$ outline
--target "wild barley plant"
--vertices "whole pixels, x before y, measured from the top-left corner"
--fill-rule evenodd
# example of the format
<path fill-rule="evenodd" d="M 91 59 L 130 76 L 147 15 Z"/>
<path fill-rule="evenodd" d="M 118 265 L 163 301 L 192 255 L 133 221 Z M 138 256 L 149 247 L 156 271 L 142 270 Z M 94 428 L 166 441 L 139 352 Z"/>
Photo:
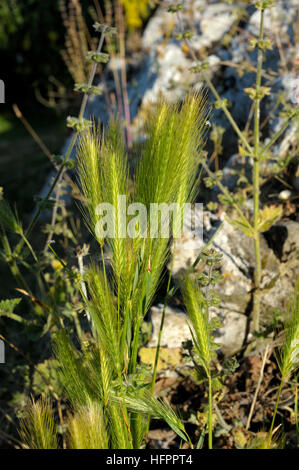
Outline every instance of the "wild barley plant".
<path fill-rule="evenodd" d="M 49 400 L 42 397 L 37 403 L 32 399 L 29 407 L 27 411 L 25 420 L 21 419 L 19 432 L 25 446 L 34 449 L 52 449 L 57 448 L 58 444 L 57 430 L 54 421 L 53 414 Z"/>
<path fill-rule="evenodd" d="M 211 334 L 211 328 L 208 315 L 207 303 L 202 292 L 195 281 L 187 277 L 182 281 L 182 293 L 187 312 L 194 330 L 190 330 L 192 335 L 195 350 L 199 359 L 199 365 L 204 371 L 205 376 L 208 381 L 208 443 L 210 450 L 212 447 L 212 411 L 213 407 L 212 402 L 212 381 L 211 364 L 215 354 L 213 348 L 213 342 Z"/>
<path fill-rule="evenodd" d="M 273 429 L 283 387 L 298 370 L 299 366 L 299 284 L 297 281 L 294 297 L 290 304 L 287 318 L 285 322 L 285 326 L 283 344 L 278 350 L 277 355 L 277 360 L 281 378 L 280 385 L 278 390 L 276 402 L 269 433 L 267 442 L 270 448 L 273 433 Z"/>
<path fill-rule="evenodd" d="M 97 229 L 98 208 L 101 203 L 108 203 L 117 208 L 120 195 L 126 196 L 128 205 L 132 202 L 142 203 L 150 214 L 150 203 L 179 203 L 182 208 L 184 203 L 194 201 L 197 191 L 198 171 L 207 111 L 205 97 L 197 95 L 187 97 L 181 105 L 161 103 L 147 122 L 145 127 L 147 138 L 139 148 L 140 152 L 133 179 L 133 192 L 129 190 L 129 172 L 126 152 L 119 124 L 113 123 L 102 133 L 94 126 L 81 132 L 77 151 L 78 161 L 78 175 L 85 203 L 83 210 L 85 222 L 98 243 L 100 256 L 102 260 L 101 267 L 94 261 L 88 268 L 84 277 L 87 293 L 82 292 L 86 310 L 90 316 L 91 340 L 87 343 L 75 344 L 70 335 L 63 329 L 57 332 L 54 342 L 54 350 L 61 366 L 61 378 L 69 399 L 71 412 L 68 418 L 67 442 L 69 447 L 126 448 L 140 448 L 146 438 L 149 416 L 163 419 L 181 438 L 190 442 L 182 422 L 167 404 L 156 399 L 151 392 L 151 378 L 147 369 L 138 363 L 138 351 L 140 344 L 142 323 L 161 281 L 162 270 L 170 253 L 170 238 L 152 237 L 149 227 L 131 227 L 135 237 L 128 236 L 124 220 L 116 209 L 113 216 L 113 237 L 105 238 Z M 36 422 L 32 419 L 44 405 L 33 404 L 22 428 L 29 430 Z M 106 266 L 105 252 L 108 248 L 110 255 L 110 266 Z M 49 435 L 49 420 L 45 420 L 44 434 Z M 139 229 L 147 230 L 146 237 Z"/>

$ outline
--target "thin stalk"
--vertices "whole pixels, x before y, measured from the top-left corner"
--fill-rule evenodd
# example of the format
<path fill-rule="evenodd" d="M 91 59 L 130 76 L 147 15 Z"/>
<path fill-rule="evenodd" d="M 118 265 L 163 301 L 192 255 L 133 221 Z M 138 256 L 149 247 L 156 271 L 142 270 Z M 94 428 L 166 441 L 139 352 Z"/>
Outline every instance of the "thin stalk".
<path fill-rule="evenodd" d="M 212 438 L 213 430 L 212 420 L 213 402 L 213 398 L 212 381 L 211 374 L 209 370 L 208 383 L 208 445 L 209 449 L 213 448 Z"/>
<path fill-rule="evenodd" d="M 158 341 L 156 351 L 155 358 L 154 367 L 151 385 L 151 394 L 153 397 L 154 393 L 154 389 L 156 381 L 157 371 L 161 342 L 162 335 L 165 318 L 166 309 L 169 298 L 170 285 L 171 281 L 172 273 L 170 269 L 168 280 L 167 287 L 167 289 L 164 304 L 161 319 L 158 337 Z M 147 435 L 149 431 L 150 421 L 150 416 L 148 416 L 147 426 L 145 435 Z"/>
<path fill-rule="evenodd" d="M 239 215 L 244 221 L 248 222 L 243 212 L 239 206 L 235 202 L 231 196 L 229 192 L 223 184 L 219 181 L 217 179 L 213 173 L 205 162 L 201 162 L 204 169 L 211 179 L 212 178 L 215 182 L 216 180 L 218 186 L 222 192 L 230 202 L 235 209 Z"/>
<path fill-rule="evenodd" d="M 212 92 L 218 102 L 221 103 L 221 108 L 223 111 L 234 130 L 244 145 L 247 149 L 250 155 L 252 154 L 252 148 L 238 126 L 236 122 L 228 109 L 226 104 L 221 98 L 213 84 L 207 74 L 202 70 L 202 75 L 208 86 Z M 184 40 L 188 47 L 194 61 L 199 65 L 201 65 L 197 58 L 194 50 L 191 43 L 188 39 Z M 183 32 L 183 26 L 180 14 L 177 11 L 177 17 L 180 24 L 181 31 Z"/>
<path fill-rule="evenodd" d="M 44 248 L 44 254 L 46 254 L 48 250 L 50 242 L 51 242 L 53 236 L 56 219 L 58 210 L 58 206 L 60 195 L 61 189 L 61 185 L 59 184 L 57 188 L 56 193 L 54 207 L 52 212 L 52 216 L 51 221 L 50 228 L 46 242 Z"/>
<path fill-rule="evenodd" d="M 226 116 L 231 125 L 238 136 L 248 151 L 251 156 L 252 153 L 252 148 L 243 134 L 231 114 L 227 107 L 226 103 L 222 100 L 216 89 L 208 76 L 204 71 L 202 71 L 203 77 L 212 92 L 219 103 L 221 103 L 221 108 Z"/>
<path fill-rule="evenodd" d="M 57 184 L 68 160 L 75 143 L 77 137 L 77 133 L 73 135 L 72 140 L 69 147 L 63 162 L 60 167 L 57 173 L 51 186 L 42 202 L 39 204 L 38 209 L 30 224 L 25 233 L 26 240 L 28 239 L 45 205 L 49 199 Z M 14 254 L 18 254 L 21 250 L 25 242 L 23 238 L 14 250 Z"/>
<path fill-rule="evenodd" d="M 125 371 L 127 372 L 129 367 L 128 350 L 126 351 L 126 344 L 127 344 L 126 339 L 126 335 L 130 321 L 132 317 L 131 312 L 132 314 L 131 310 L 128 305 L 124 310 L 124 311 L 123 332 L 121 336 L 120 347 L 120 357 L 123 362 Z M 127 352 L 126 357 L 125 356 L 125 351 Z M 131 346 L 127 345 L 127 346 L 128 348 Z"/>
<path fill-rule="evenodd" d="M 256 97 L 254 104 L 254 151 L 253 174 L 253 188 L 254 210 L 253 218 L 254 238 L 255 262 L 254 282 L 255 286 L 253 302 L 253 329 L 255 332 L 259 332 L 260 306 L 261 294 L 260 290 L 261 274 L 262 269 L 261 266 L 260 241 L 260 236 L 258 228 L 259 218 L 260 188 L 260 140 L 259 136 L 260 116 L 260 98 Z M 256 80 L 256 92 L 259 92 L 261 85 L 263 58 L 263 51 L 261 47 L 258 47 L 257 71 Z M 259 37 L 259 45 L 263 39 L 264 19 L 264 10 L 261 9 Z"/>
<path fill-rule="evenodd" d="M 24 116 L 17 105 L 18 104 L 13 104 L 12 107 L 15 114 L 18 119 L 19 119 L 35 141 L 42 151 L 48 158 L 55 167 L 56 168 L 57 168 L 54 162 L 53 161 L 52 154 L 30 124 Z"/>
<path fill-rule="evenodd" d="M 121 64 L 121 80 L 122 86 L 123 100 L 125 119 L 125 126 L 127 133 L 127 143 L 129 147 L 132 145 L 132 141 L 130 125 L 130 110 L 128 97 L 127 84 L 127 78 L 125 58 L 125 36 L 124 19 L 123 8 L 120 2 L 117 2 L 117 6 L 119 29 L 119 41 Z"/>
<path fill-rule="evenodd" d="M 137 362 L 139 338 L 141 323 L 142 318 L 144 317 L 138 309 L 137 319 L 135 320 L 134 331 L 133 335 L 134 334 L 130 356 L 129 367 L 129 373 L 133 373 L 135 370 Z"/>
<path fill-rule="evenodd" d="M 88 98 L 88 93 L 84 93 L 84 94 L 79 114 L 79 120 L 83 118 Z M 95 75 L 97 67 L 97 63 L 95 61 L 93 64 L 92 70 L 91 70 L 88 82 L 88 88 L 92 85 Z M 99 42 L 98 47 L 96 51 L 97 53 L 101 51 L 104 41 L 105 36 L 102 32 Z"/>
<path fill-rule="evenodd" d="M 266 348 L 263 358 L 258 381 L 253 400 L 251 405 L 250 410 L 247 421 L 246 428 L 244 429 L 248 430 L 250 425 L 251 420 L 255 406 L 258 395 L 262 381 L 264 372 L 264 368 L 266 363 L 267 356 L 269 348 L 269 345 L 267 345 Z"/>
<path fill-rule="evenodd" d="M 156 380 L 157 371 L 157 367 L 159 358 L 160 348 L 163 329 L 165 318 L 165 316 L 167 305 L 169 298 L 169 294 L 171 279 L 172 274 L 170 270 L 169 274 L 167 288 L 164 304 L 162 313 L 160 326 L 159 331 L 158 340 L 155 358 L 153 374 L 151 388 L 151 392 L 153 396 L 154 392 L 154 388 Z"/>
<path fill-rule="evenodd" d="M 270 447 L 271 442 L 274 425 L 277 412 L 280 399 L 283 385 L 284 382 L 282 378 L 279 388 L 276 402 L 273 416 L 269 433 L 268 443 Z"/>
<path fill-rule="evenodd" d="M 114 66 L 112 70 L 115 85 L 116 95 L 116 99 L 118 110 L 119 115 L 122 122 L 123 114 L 120 81 L 118 72 Z M 99 18 L 101 23 L 107 23 L 111 27 L 111 21 L 106 17 L 105 19 L 98 0 L 93 0 Z M 116 57 L 113 45 L 109 36 L 106 36 L 106 40 L 108 52 L 112 59 Z M 112 103 L 109 102 L 110 99 L 107 93 L 107 98 L 110 108 Z"/>
<path fill-rule="evenodd" d="M 295 418 L 296 428 L 297 442 L 298 447 L 299 445 L 299 430 L 298 413 L 298 386 L 296 383 L 295 388 L 295 399 L 294 410 Z"/>
<path fill-rule="evenodd" d="M 19 284 L 22 287 L 29 293 L 31 293 L 30 289 L 22 275 L 16 262 L 13 256 L 9 242 L 4 230 L 0 224 L 0 233 L 3 245 L 4 250 L 7 256 L 7 262 L 10 268 L 12 274 Z"/>

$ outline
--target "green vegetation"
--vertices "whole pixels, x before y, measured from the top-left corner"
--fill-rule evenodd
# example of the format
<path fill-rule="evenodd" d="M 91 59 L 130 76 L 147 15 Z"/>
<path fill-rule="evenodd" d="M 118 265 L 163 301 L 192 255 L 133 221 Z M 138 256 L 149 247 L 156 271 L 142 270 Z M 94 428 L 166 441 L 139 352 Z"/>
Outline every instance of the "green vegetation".
<path fill-rule="evenodd" d="M 35 449 L 143 449 L 147 447 L 153 421 L 158 420 L 175 433 L 175 445 L 195 449 L 220 447 L 222 433 L 231 433 L 234 447 L 260 449 L 298 446 L 299 283 L 297 282 L 288 312 L 280 312 L 266 332 L 260 327 L 263 266 L 260 243 L 261 236 L 281 217 L 281 206 L 261 206 L 261 164 L 274 158 L 270 150 L 291 121 L 298 118 L 298 110 L 284 106 L 285 122 L 266 144 L 262 142 L 260 112 L 262 100 L 271 90 L 263 85 L 263 58 L 270 45 L 264 37 L 264 11 L 272 6 L 272 0 L 261 0 L 255 3 L 260 13 L 259 38 L 250 46 L 257 49 L 255 86 L 244 90 L 252 101 L 252 131 L 240 129 L 193 50 L 190 42 L 191 32 L 182 30 L 179 37 L 185 41 L 197 64 L 193 71 L 202 75 L 216 99 L 215 107 L 221 108 L 237 135 L 240 155 L 253 159 L 252 178 L 244 192 L 253 197 L 253 213 L 251 218 L 245 207 L 242 190 L 231 194 L 221 181 L 221 172 L 211 170 L 205 148 L 209 107 L 206 94 L 190 92 L 182 101 L 170 104 L 161 99 L 146 116 L 143 142 L 132 143 L 125 65 L 114 75 L 118 113 L 103 130 L 97 123 L 84 118 L 88 95 L 102 92 L 95 84 L 96 73 L 111 57 L 125 58 L 124 6 L 128 28 L 139 27 L 148 13 L 150 2 L 105 3 L 105 14 L 112 22 L 103 25 L 101 5 L 95 1 L 91 14 L 101 20 L 94 24 L 96 43 L 90 36 L 78 1 L 74 30 L 69 26 L 66 37 L 74 43 L 64 51 L 65 62 L 74 81 L 75 90 L 83 95 L 77 116 L 68 116 L 67 125 L 72 133 L 65 155 L 54 155 L 47 149 L 60 147 L 60 138 L 48 141 L 47 132 L 49 121 L 45 120 L 45 133 L 40 132 L 41 139 L 16 107 L 16 113 L 50 162 L 57 170 L 46 195 L 37 202 L 28 222 L 23 215 L 27 202 L 22 188 L 17 191 L 5 181 L 0 193 L 1 268 L 8 278 L 2 287 L 5 299 L 0 301 L 0 338 L 12 352 L 8 368 L 1 370 L 3 386 L 0 398 L 18 411 L 13 419 L 0 405 L 0 411 L 12 424 L 0 430 L 0 436 L 11 446 Z M 211 308 L 219 305 L 220 299 L 214 288 L 220 280 L 221 255 L 207 242 L 193 263 L 181 277 L 173 278 L 171 264 L 172 238 L 153 235 L 149 223 L 142 227 L 136 212 L 130 214 L 128 234 L 126 222 L 116 210 L 105 228 L 112 227 L 114 236 L 109 238 L 98 226 L 101 204 L 119 207 L 119 196 L 126 197 L 126 206 L 141 203 L 149 214 L 152 204 L 194 204 L 198 195 L 204 175 L 207 188 L 217 184 L 222 193 L 219 200 L 223 207 L 231 209 L 229 222 L 253 241 L 255 257 L 251 332 L 256 343 L 260 340 L 262 355 L 261 363 L 252 367 L 256 392 L 248 412 L 246 429 L 243 417 L 228 425 L 222 415 L 222 396 L 229 391 L 227 379 L 239 381 L 245 368 L 242 348 L 237 357 L 221 358 L 214 332 L 222 325 L 211 316 Z M 184 373 L 190 377 L 202 396 L 201 408 L 190 411 L 176 409 L 156 389 L 162 334 L 168 305 L 177 300 L 185 307 L 192 341 L 183 342 L 184 358 L 189 366 Z M 271 357 L 278 373 L 274 377 L 275 400 L 270 421 L 263 423 L 263 430 L 249 429 L 267 361 Z M 142 362 L 138 353 L 147 340 L 146 320 L 153 302 L 162 298 L 164 302 L 153 369 Z M 3 48 L 19 27 L 35 18 L 25 15 L 22 1 L 13 11 L 8 0 L 0 8 L 0 40 Z M 25 138 L 24 129 L 5 113 L 0 120 L 1 145 L 9 158 Z M 284 416 L 277 418 L 283 389 L 287 385 L 291 389 L 292 401 L 288 408 L 296 435 L 296 444 L 286 442 L 283 426 Z M 213 158 L 217 159 L 222 150 L 222 130 L 214 126 L 211 138 L 214 144 Z M 39 169 L 40 157 L 29 150 L 25 165 L 32 170 L 36 159 Z M 77 69 L 70 66 L 74 50 L 82 52 Z M 76 204 L 67 205 L 63 197 L 67 191 L 71 192 Z M 183 5 L 174 3 L 168 10 L 179 16 Z M 51 50 L 57 39 L 51 28 L 47 26 Z M 40 3 L 31 0 L 32 15 L 39 14 Z M 61 118 L 48 114 L 57 118 L 51 131 L 61 130 Z M 40 220 L 45 211 L 50 211 L 50 222 Z M 31 46 L 31 35 L 24 37 L 24 48 Z M 40 31 L 32 30 L 33 40 L 40 38 Z M 10 201 L 21 199 L 16 209 Z M 23 383 L 17 391 L 12 381 Z M 76 160 L 70 158 L 75 148 Z M 69 170 L 77 175 L 74 181 Z M 112 17 L 119 28 L 114 29 Z M 195 268 L 201 263 L 200 274 Z"/>

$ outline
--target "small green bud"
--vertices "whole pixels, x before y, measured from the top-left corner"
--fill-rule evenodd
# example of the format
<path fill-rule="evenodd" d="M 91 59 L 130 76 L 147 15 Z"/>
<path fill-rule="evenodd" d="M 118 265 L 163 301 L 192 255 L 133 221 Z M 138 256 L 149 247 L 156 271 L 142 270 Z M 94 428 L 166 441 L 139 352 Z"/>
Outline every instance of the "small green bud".
<path fill-rule="evenodd" d="M 81 131 L 86 130 L 92 126 L 92 122 L 83 118 L 80 119 L 75 117 L 69 116 L 67 118 L 67 127 L 73 128 L 76 132 L 80 132 Z"/>
<path fill-rule="evenodd" d="M 193 66 L 189 68 L 189 71 L 193 73 L 200 73 L 201 71 L 202 70 L 200 65 L 195 65 L 197 66 Z"/>
<path fill-rule="evenodd" d="M 210 201 L 207 205 L 207 207 L 210 211 L 214 211 L 218 209 L 218 204 L 219 203 L 215 202 Z"/>
<path fill-rule="evenodd" d="M 193 73 L 199 73 L 209 68 L 210 66 L 208 61 L 203 61 L 202 63 L 195 66 L 190 67 L 189 70 Z"/>
<path fill-rule="evenodd" d="M 256 9 L 262 10 L 262 11 L 266 9 L 271 8 L 275 6 L 276 6 L 276 2 L 273 0 L 258 0 L 255 5 Z"/>
<path fill-rule="evenodd" d="M 75 91 L 79 91 L 85 93 L 99 95 L 103 94 L 102 93 L 102 89 L 98 87 L 92 86 L 87 85 L 89 84 L 77 84 L 76 82 L 74 89 Z"/>
<path fill-rule="evenodd" d="M 58 165 L 61 165 L 63 163 L 64 157 L 63 155 L 57 155 L 53 154 L 52 156 L 52 160 Z"/>
<path fill-rule="evenodd" d="M 73 169 L 76 165 L 76 162 L 73 160 L 68 160 L 65 165 L 65 168 L 71 170 L 69 169 Z"/>
<path fill-rule="evenodd" d="M 204 180 L 205 185 L 207 188 L 211 188 L 217 185 L 217 181 L 214 181 L 216 180 L 210 177 L 205 177 Z"/>
<path fill-rule="evenodd" d="M 88 51 L 85 56 L 86 60 L 91 61 L 98 63 L 107 63 L 109 60 L 109 54 L 104 53 L 100 52 L 92 51 Z"/>
<path fill-rule="evenodd" d="M 268 39 L 264 40 L 251 39 L 250 41 L 249 48 L 251 50 L 257 47 L 258 49 L 263 50 L 272 50 L 273 48 L 273 46 L 271 40 Z"/>
<path fill-rule="evenodd" d="M 225 99 L 221 100 L 217 100 L 214 104 L 215 109 L 223 109 L 224 107 L 228 107 L 230 103 L 229 103 L 228 99 Z"/>
<path fill-rule="evenodd" d="M 270 94 L 271 89 L 268 87 L 261 87 L 255 88 L 252 87 L 244 89 L 245 93 L 254 101 L 260 100 L 264 98 L 265 96 Z"/>
<path fill-rule="evenodd" d="M 171 13 L 175 13 L 181 10 L 182 10 L 183 6 L 183 3 L 176 3 L 178 4 L 173 4 L 168 7 L 167 11 Z"/>
<path fill-rule="evenodd" d="M 183 39 L 187 40 L 191 39 L 194 35 L 195 34 L 191 31 L 185 31 L 183 34 Z"/>
<path fill-rule="evenodd" d="M 104 24 L 98 23 L 100 22 L 95 22 L 93 26 L 96 32 L 100 32 L 105 34 L 111 37 L 117 34 L 117 29 Z"/>
<path fill-rule="evenodd" d="M 183 34 L 181 33 L 177 33 L 174 35 L 175 39 L 177 39 L 179 41 L 183 39 Z"/>

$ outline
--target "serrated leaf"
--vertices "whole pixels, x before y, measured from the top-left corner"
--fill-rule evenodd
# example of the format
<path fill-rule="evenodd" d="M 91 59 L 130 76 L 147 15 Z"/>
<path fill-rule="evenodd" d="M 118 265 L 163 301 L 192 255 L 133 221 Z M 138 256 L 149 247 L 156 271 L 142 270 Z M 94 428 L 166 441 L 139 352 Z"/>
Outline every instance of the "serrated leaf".
<path fill-rule="evenodd" d="M 22 298 L 14 298 L 12 299 L 7 299 L 0 301 L 0 316 L 10 316 L 10 314 L 12 314 L 17 305 L 20 303 L 21 299 Z"/>
<path fill-rule="evenodd" d="M 229 223 L 235 227 L 236 229 L 240 230 L 246 235 L 249 237 L 254 237 L 254 232 L 253 228 L 249 222 L 245 218 L 243 219 L 240 218 L 235 220 L 232 219 L 228 219 Z"/>
<path fill-rule="evenodd" d="M 264 232 L 270 229 L 273 224 L 281 217 L 282 213 L 282 206 L 266 206 L 265 208 L 259 211 L 259 215 L 258 230 L 260 232 Z"/>

